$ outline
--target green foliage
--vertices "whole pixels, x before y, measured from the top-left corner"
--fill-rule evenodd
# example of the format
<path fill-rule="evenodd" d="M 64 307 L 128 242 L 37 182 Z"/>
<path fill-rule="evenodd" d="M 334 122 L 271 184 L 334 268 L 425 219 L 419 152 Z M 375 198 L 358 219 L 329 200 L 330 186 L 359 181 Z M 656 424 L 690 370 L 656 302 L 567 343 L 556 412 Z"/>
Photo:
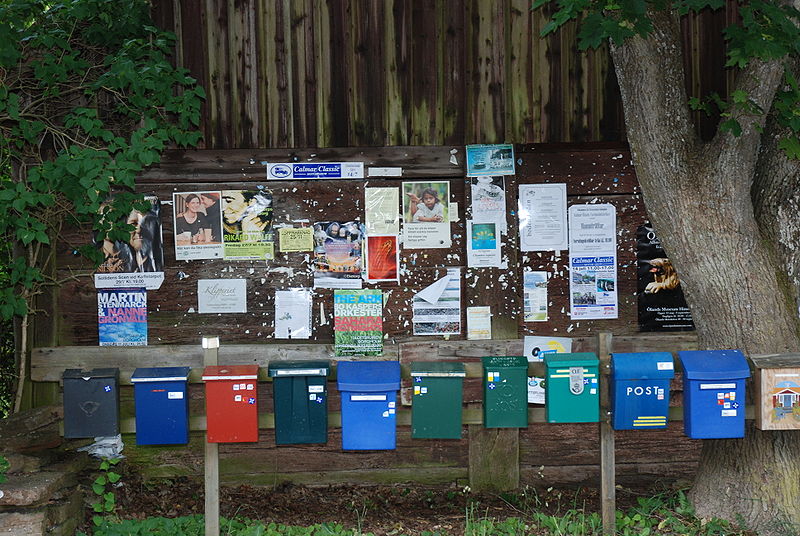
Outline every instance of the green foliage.
<path fill-rule="evenodd" d="M 4 456 L 0 455 L 0 485 L 6 481 L 6 474 L 10 468 L 10 465 L 8 461 Z"/>
<path fill-rule="evenodd" d="M 112 469 L 122 460 L 119 457 L 114 459 L 104 459 L 99 465 L 100 474 L 93 482 L 91 487 L 96 499 L 91 504 L 92 509 L 95 514 L 92 519 L 95 526 L 100 527 L 104 527 L 117 520 L 113 516 L 116 509 L 116 496 L 113 490 L 115 484 L 120 481 L 121 475 Z"/>
<path fill-rule="evenodd" d="M 743 68 L 754 60 L 787 62 L 783 88 L 779 91 L 773 105 L 779 123 L 790 130 L 790 135 L 779 143 L 790 158 L 800 158 L 800 95 L 796 81 L 788 69 L 789 61 L 800 57 L 800 12 L 787 2 L 774 2 L 767 0 L 749 0 L 738 3 L 740 20 L 724 30 L 727 47 L 727 67 Z M 578 20 L 580 25 L 578 39 L 580 49 L 595 48 L 609 41 L 619 45 L 629 38 L 636 36 L 647 38 L 653 31 L 651 16 L 659 11 L 672 10 L 679 15 L 706 10 L 719 10 L 727 4 L 722 0 L 534 0 L 532 10 L 555 4 L 555 12 L 541 32 L 544 36 L 556 31 L 569 21 Z M 743 115 L 764 114 L 744 92 L 734 92 L 727 100 L 713 94 L 703 100 L 693 98 L 688 101 L 691 108 L 709 113 L 721 111 L 720 131 L 740 136 L 743 130 L 738 119 Z"/>
<path fill-rule="evenodd" d="M 31 299 L 47 281 L 41 268 L 47 263 L 46 246 L 52 245 L 64 223 L 89 222 L 100 236 L 107 236 L 112 240 L 127 239 L 133 226 L 118 223 L 142 198 L 131 194 L 135 176 L 148 166 L 158 162 L 162 151 L 169 146 L 193 146 L 199 142 L 200 105 L 205 94 L 186 70 L 173 67 L 169 60 L 175 37 L 154 27 L 149 18 L 149 3 L 145 0 L 127 2 L 123 10 L 115 0 L 66 0 L 55 2 L 28 0 L 8 0 L 0 3 L 0 213 L 0 234 L 7 249 L 18 248 L 8 257 L 15 259 L 8 272 L 11 284 L 0 293 L 0 317 L 7 319 L 28 313 Z M 100 252 L 90 247 L 75 248 L 98 264 L 102 259 Z M 110 193 L 129 192 L 108 204 Z"/>

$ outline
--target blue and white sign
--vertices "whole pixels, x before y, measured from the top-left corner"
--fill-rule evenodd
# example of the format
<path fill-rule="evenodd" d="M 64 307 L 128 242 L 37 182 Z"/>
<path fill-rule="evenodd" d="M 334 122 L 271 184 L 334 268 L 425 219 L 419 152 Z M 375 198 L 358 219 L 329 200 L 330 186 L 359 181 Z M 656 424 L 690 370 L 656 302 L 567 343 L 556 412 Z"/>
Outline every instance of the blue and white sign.
<path fill-rule="evenodd" d="M 570 292 L 571 320 L 595 319 L 613 319 L 618 317 L 617 271 L 616 266 L 616 211 L 614 206 L 609 204 L 584 204 L 569 207 Z"/>
<path fill-rule="evenodd" d="M 288 180 L 311 179 L 364 179 L 364 162 L 344 162 L 322 163 L 318 162 L 308 163 L 267 163 L 265 162 L 268 180 Z"/>
<path fill-rule="evenodd" d="M 489 175 L 493 176 L 508 175 L 515 175 L 514 149 L 512 144 L 494 144 L 490 145 L 466 145 L 467 173 L 467 177 Z"/>

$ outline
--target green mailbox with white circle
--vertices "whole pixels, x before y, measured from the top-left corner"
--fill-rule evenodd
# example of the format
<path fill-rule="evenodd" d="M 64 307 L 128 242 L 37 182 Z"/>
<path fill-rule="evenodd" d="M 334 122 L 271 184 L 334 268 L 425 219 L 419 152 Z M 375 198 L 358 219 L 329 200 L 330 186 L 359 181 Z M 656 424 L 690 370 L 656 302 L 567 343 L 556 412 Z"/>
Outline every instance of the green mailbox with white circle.
<path fill-rule="evenodd" d="M 562 353 L 546 354 L 544 358 L 546 369 L 545 393 L 547 422 L 554 423 L 568 423 L 599 422 L 599 361 L 595 353 Z"/>

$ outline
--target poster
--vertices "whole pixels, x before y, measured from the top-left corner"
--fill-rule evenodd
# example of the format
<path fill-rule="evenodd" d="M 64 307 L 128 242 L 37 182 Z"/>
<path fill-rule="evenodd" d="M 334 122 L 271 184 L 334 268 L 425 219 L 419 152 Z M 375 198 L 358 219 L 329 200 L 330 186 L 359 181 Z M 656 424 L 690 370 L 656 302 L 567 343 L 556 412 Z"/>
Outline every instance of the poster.
<path fill-rule="evenodd" d="M 242 313 L 247 312 L 246 289 L 246 279 L 208 279 L 206 280 L 198 280 L 198 312 L 203 314 L 208 313 Z"/>
<path fill-rule="evenodd" d="M 519 202 L 518 206 L 520 245 L 520 251 L 560 251 L 568 248 L 567 205 L 567 197 L 566 184 L 520 184 L 519 189 Z"/>
<path fill-rule="evenodd" d="M 471 178 L 471 208 L 472 220 L 476 222 L 496 222 L 498 233 L 503 234 L 507 233 L 506 202 L 504 176 L 482 176 Z"/>
<path fill-rule="evenodd" d="M 543 361 L 545 355 L 549 353 L 568 353 L 572 352 L 572 339 L 560 337 L 532 336 L 524 336 L 524 354 L 529 362 Z M 528 377 L 528 403 L 535 404 L 545 404 L 545 378 L 537 377 Z"/>
<path fill-rule="evenodd" d="M 399 235 L 399 211 L 400 201 L 398 188 L 365 188 L 365 220 L 366 230 L 368 235 Z"/>
<path fill-rule="evenodd" d="M 491 315 L 490 306 L 475 306 L 466 308 L 467 330 L 467 340 L 480 340 L 491 339 Z"/>
<path fill-rule="evenodd" d="M 97 269 L 94 279 L 96 288 L 135 288 L 142 287 L 152 290 L 160 288 L 164 278 L 163 268 L 164 264 L 161 216 L 161 206 L 158 198 L 154 196 L 145 196 L 144 200 L 149 204 L 149 209 L 144 210 L 134 209 L 121 217 L 119 222 L 134 226 L 128 240 L 94 239 L 94 245 L 104 253 L 104 260 Z"/>
<path fill-rule="evenodd" d="M 512 144 L 495 144 L 491 145 L 466 145 L 467 169 L 467 177 L 483 175 L 515 175 L 515 169 L 514 152 Z"/>
<path fill-rule="evenodd" d="M 367 275 L 366 279 L 371 282 L 390 281 L 399 281 L 399 257 L 398 236 L 367 236 Z"/>
<path fill-rule="evenodd" d="M 403 182 L 403 247 L 407 249 L 450 248 L 451 244 L 451 233 L 449 207 L 449 182 Z"/>
<path fill-rule="evenodd" d="M 332 221 L 316 222 L 313 229 L 314 237 L 314 288 L 343 288 L 358 289 L 362 287 L 362 261 L 365 231 L 362 223 L 352 221 L 344 222 Z"/>
<path fill-rule="evenodd" d="M 284 253 L 291 252 L 300 252 L 313 251 L 314 245 L 314 239 L 313 228 L 309 227 L 282 227 L 278 229 L 279 250 Z"/>
<path fill-rule="evenodd" d="M 98 291 L 98 316 L 99 346 L 147 346 L 147 291 L 143 288 L 120 288 L 118 289 L 107 289 Z"/>
<path fill-rule="evenodd" d="M 616 260 L 616 211 L 614 206 L 609 204 L 584 204 L 569 207 L 570 287 L 571 320 L 596 319 L 613 319 L 618 317 L 617 275 Z"/>
<path fill-rule="evenodd" d="M 546 271 L 535 271 L 525 270 L 523 274 L 524 298 L 524 322 L 546 322 L 548 319 L 548 304 L 547 283 L 548 275 Z"/>
<path fill-rule="evenodd" d="M 383 296 L 382 291 L 377 289 L 364 289 L 360 290 L 334 290 L 334 331 L 335 353 L 336 357 L 349 356 L 374 356 L 382 354 L 383 348 L 382 316 Z"/>
<path fill-rule="evenodd" d="M 364 178 L 364 166 L 363 162 L 333 162 L 327 163 L 323 162 L 307 163 L 271 163 L 263 162 L 266 166 L 267 180 L 289 180 L 312 179 L 359 179 Z"/>
<path fill-rule="evenodd" d="M 501 250 L 501 242 L 498 230 L 498 226 L 496 222 L 484 223 L 477 223 L 467 220 L 467 257 L 468 267 L 472 268 L 477 267 L 502 267 Z"/>
<path fill-rule="evenodd" d="M 274 338 L 279 339 L 310 339 L 312 328 L 311 318 L 312 310 L 312 290 L 303 288 L 280 290 L 275 290 L 275 327 Z"/>
<path fill-rule="evenodd" d="M 274 248 L 272 194 L 266 190 L 222 190 L 222 197 L 224 258 L 228 260 L 261 260 L 274 258 Z"/>
<path fill-rule="evenodd" d="M 447 275 L 446 275 L 414 295 L 412 303 L 413 315 L 413 335 L 453 335 L 461 333 L 461 273 L 460 268 L 447 268 Z"/>
<path fill-rule="evenodd" d="M 221 191 L 201 191 L 197 192 L 173 193 L 175 249 L 176 260 L 193 260 L 223 258 L 224 250 L 222 239 L 221 200 Z"/>
<path fill-rule="evenodd" d="M 669 259 L 653 229 L 648 223 L 637 228 L 637 255 L 638 277 L 637 283 L 638 317 L 640 331 L 685 331 L 695 329 L 691 313 L 686 303 L 677 273 Z"/>

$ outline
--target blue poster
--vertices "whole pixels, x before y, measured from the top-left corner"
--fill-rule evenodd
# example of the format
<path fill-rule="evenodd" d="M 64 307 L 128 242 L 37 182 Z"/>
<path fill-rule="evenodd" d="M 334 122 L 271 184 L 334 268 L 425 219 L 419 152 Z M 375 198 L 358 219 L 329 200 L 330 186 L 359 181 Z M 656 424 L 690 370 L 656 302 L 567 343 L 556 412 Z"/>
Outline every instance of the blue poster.
<path fill-rule="evenodd" d="M 491 175 L 489 176 L 515 175 L 514 149 L 512 144 L 495 144 L 493 145 L 466 145 L 466 154 L 467 160 L 466 164 L 467 170 L 466 175 L 469 177 Z"/>
<path fill-rule="evenodd" d="M 98 312 L 99 346 L 147 346 L 147 293 L 145 288 L 120 288 L 98 290 Z"/>

